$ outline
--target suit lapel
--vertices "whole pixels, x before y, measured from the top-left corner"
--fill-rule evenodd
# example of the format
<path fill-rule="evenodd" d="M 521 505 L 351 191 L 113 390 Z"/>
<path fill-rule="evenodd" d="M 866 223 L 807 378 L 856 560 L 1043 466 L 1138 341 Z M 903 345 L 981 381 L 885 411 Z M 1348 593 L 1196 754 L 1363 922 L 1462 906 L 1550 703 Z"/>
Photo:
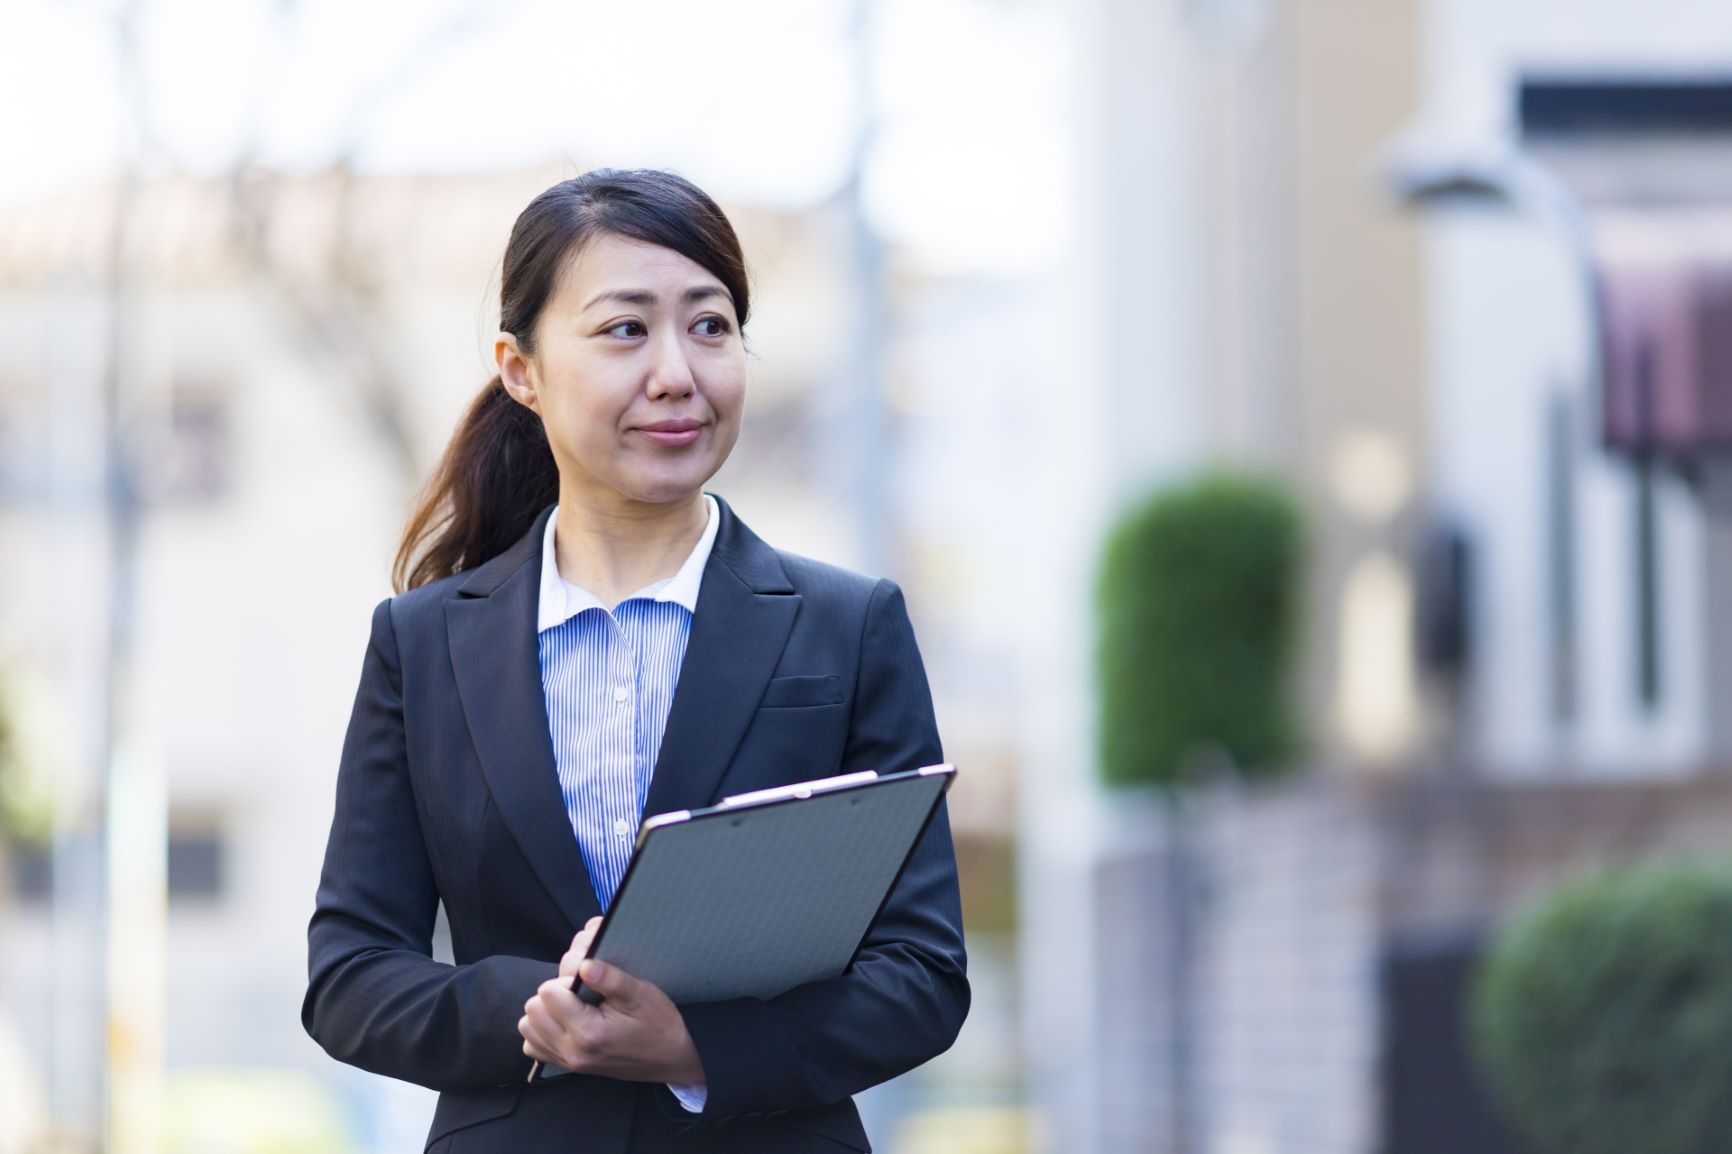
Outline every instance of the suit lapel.
<path fill-rule="evenodd" d="M 486 780 L 502 818 L 538 877 L 575 927 L 601 912 L 566 812 L 557 773 L 540 677 L 536 623 L 545 512 L 513 548 L 476 569 L 445 607 L 452 662 L 463 711 Z M 645 808 L 645 816 L 711 804 L 777 663 L 801 603 L 774 553 L 717 498 L 722 520 L 701 584 L 698 605 Z"/>
<path fill-rule="evenodd" d="M 802 600 L 788 582 L 773 550 L 747 528 L 718 497 L 722 521 L 701 583 L 696 612 L 645 807 L 645 816 L 712 804 L 725 772 L 777 664 Z"/>
<path fill-rule="evenodd" d="M 498 810 L 532 868 L 575 928 L 601 912 L 567 814 L 559 785 L 540 676 L 536 625 L 542 533 L 547 519 L 545 512 L 526 536 L 504 554 L 479 567 L 445 606 L 452 662 L 463 711 L 484 774 Z"/>

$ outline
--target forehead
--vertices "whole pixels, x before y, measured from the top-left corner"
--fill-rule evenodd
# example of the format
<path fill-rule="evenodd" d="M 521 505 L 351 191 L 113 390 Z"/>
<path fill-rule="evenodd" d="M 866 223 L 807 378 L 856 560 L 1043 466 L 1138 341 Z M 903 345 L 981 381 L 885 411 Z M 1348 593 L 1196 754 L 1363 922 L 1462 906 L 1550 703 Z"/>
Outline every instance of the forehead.
<path fill-rule="evenodd" d="M 582 309 L 599 294 L 623 291 L 648 291 L 672 301 L 687 289 L 702 286 L 726 289 L 716 277 L 702 266 L 672 249 L 604 232 L 590 239 L 564 268 L 557 295 L 559 307 Z"/>

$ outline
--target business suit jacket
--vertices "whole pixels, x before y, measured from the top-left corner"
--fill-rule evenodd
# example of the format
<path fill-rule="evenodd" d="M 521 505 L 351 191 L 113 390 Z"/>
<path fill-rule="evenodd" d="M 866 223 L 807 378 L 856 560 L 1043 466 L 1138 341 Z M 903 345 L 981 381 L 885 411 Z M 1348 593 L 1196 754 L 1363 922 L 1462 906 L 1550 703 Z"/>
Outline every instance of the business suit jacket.
<path fill-rule="evenodd" d="M 748 999 L 680 1007 L 708 1077 L 708 1104 L 697 1118 L 683 1114 L 666 1087 L 573 1074 L 525 1086 L 529 1065 L 516 1026 L 526 1000 L 551 976 L 575 931 L 600 910 L 560 795 L 539 672 L 536 617 L 545 513 L 518 543 L 485 564 L 386 601 L 377 608 L 338 774 L 334 817 L 309 937 L 309 985 L 301 1013 L 308 1032 L 339 1061 L 440 1090 L 428 1151 L 615 1152 L 666 1149 L 764 1154 L 868 1148 L 850 1095 L 928 1060 L 952 1043 L 969 1005 L 953 849 L 945 811 L 934 817 L 850 971 L 767 1001 Z M 646 815 L 714 804 L 721 796 L 859 769 L 901 770 L 942 760 L 926 678 L 898 587 L 769 548 L 719 500 L 720 521 L 646 804 Z M 429 957 L 437 903 L 446 907 L 455 966 Z"/>

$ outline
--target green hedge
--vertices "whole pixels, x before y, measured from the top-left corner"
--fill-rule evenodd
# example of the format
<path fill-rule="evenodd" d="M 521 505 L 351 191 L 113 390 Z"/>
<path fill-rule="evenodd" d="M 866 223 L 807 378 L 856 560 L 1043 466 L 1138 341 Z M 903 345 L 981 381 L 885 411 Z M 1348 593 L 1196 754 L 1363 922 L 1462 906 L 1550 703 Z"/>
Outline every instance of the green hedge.
<path fill-rule="evenodd" d="M 1721 1154 L 1732 1149 L 1732 867 L 1673 865 L 1632 868 L 1565 886 L 1502 933 L 1475 980 L 1470 1039 L 1483 1076 L 1510 1120 L 1542 1154 Z"/>
<path fill-rule="evenodd" d="M 1271 481 L 1246 476 L 1214 475 L 1153 497 L 1126 512 L 1106 543 L 1097 591 L 1101 763 L 1108 782 L 1182 786 L 1200 765 L 1223 754 L 1250 776 L 1270 775 L 1287 765 L 1298 751 L 1290 688 L 1297 639 L 1303 544 L 1302 516 L 1283 488 Z"/>

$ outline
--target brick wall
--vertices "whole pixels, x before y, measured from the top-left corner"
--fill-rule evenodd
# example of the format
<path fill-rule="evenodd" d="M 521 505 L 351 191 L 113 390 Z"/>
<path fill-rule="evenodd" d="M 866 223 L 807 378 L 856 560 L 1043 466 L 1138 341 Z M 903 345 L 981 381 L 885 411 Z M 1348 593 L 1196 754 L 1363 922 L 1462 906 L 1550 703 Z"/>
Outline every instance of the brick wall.
<path fill-rule="evenodd" d="M 1200 843 L 1204 871 L 1197 982 L 1200 1029 L 1198 1089 L 1202 1119 L 1200 1154 L 1371 1154 L 1375 1148 L 1377 1004 L 1377 838 L 1361 797 L 1321 781 L 1253 797 L 1222 793 L 1204 806 Z"/>

